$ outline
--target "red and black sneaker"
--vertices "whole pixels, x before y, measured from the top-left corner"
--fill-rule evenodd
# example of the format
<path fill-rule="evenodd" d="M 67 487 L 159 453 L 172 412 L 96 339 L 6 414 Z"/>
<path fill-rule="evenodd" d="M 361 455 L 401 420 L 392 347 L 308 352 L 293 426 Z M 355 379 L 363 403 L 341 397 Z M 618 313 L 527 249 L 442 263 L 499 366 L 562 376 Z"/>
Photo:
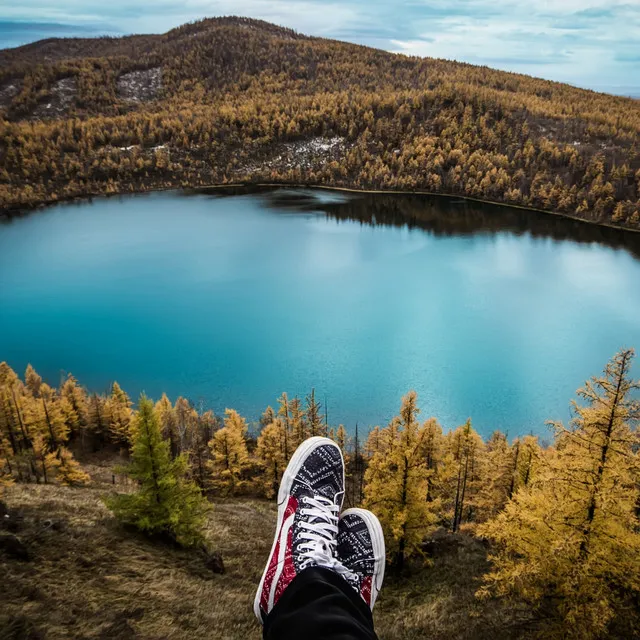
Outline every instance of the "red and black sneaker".
<path fill-rule="evenodd" d="M 351 573 L 357 577 L 355 581 L 349 576 L 345 576 L 348 580 L 357 590 L 372 611 L 384 579 L 385 561 L 385 547 L 383 531 L 378 518 L 368 510 L 353 508 L 343 512 L 339 521 L 338 544 L 337 550 L 339 562 Z"/>
<path fill-rule="evenodd" d="M 276 532 L 271 552 L 254 600 L 254 613 L 262 624 L 286 588 L 301 571 L 312 566 L 326 567 L 341 573 L 346 572 L 336 558 L 338 519 L 344 496 L 344 465 L 341 450 L 333 441 L 323 437 L 313 437 L 304 441 L 297 449 L 284 472 L 278 494 L 278 515 Z"/>

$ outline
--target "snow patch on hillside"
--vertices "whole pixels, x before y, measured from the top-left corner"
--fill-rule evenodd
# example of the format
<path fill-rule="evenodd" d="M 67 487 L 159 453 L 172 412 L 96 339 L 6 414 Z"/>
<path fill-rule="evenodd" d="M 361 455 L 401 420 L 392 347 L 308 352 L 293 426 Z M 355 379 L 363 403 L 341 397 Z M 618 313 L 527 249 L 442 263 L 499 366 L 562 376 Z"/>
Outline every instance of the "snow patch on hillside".
<path fill-rule="evenodd" d="M 284 143 L 277 148 L 272 156 L 263 161 L 251 162 L 242 168 L 243 172 L 249 174 L 259 174 L 275 169 L 280 171 L 290 169 L 299 169 L 304 170 L 318 168 L 322 165 L 334 160 L 338 160 L 344 156 L 349 146 L 345 138 L 339 137 L 326 138 L 322 137 L 316 137 L 311 139 Z"/>
<path fill-rule="evenodd" d="M 160 67 L 150 68 L 150 69 L 134 71 L 126 73 L 120 76 L 117 81 L 117 91 L 120 98 L 135 102 L 143 102 L 155 99 L 158 95 L 162 87 L 162 76 Z"/>
<path fill-rule="evenodd" d="M 17 94 L 19 90 L 19 86 L 18 81 L 14 81 L 0 88 L 0 108 L 8 108 L 13 98 Z"/>
<path fill-rule="evenodd" d="M 59 80 L 53 84 L 49 91 L 50 95 L 33 110 L 32 117 L 37 118 L 54 118 L 64 116 L 72 104 L 77 93 L 77 83 L 75 77 L 67 77 Z"/>

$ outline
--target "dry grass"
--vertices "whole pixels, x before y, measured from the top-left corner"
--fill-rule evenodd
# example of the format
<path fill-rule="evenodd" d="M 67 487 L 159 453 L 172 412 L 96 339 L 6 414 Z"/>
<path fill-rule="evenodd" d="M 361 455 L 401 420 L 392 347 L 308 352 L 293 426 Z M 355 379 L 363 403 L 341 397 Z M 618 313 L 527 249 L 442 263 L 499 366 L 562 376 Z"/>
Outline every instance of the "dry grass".
<path fill-rule="evenodd" d="M 0 638 L 23 638 L 25 625 L 32 626 L 47 638 L 245 638 L 259 638 L 261 634 L 252 612 L 252 597 L 270 546 L 269 537 L 275 524 L 274 509 L 267 503 L 250 501 L 216 505 L 209 530 L 212 543 L 224 556 L 226 575 L 215 575 L 205 567 L 202 556 L 194 552 L 172 548 L 121 528 L 101 502 L 102 489 L 72 489 L 60 487 L 31 485 L 11 487 L 7 495 L 8 508 L 20 511 L 25 520 L 17 534 L 27 545 L 32 556 L 31 562 L 4 561 L 0 595 L 3 606 L 0 616 Z M 9 632 L 12 625 L 18 633 Z"/>
<path fill-rule="evenodd" d="M 0 555 L 2 566 L 0 585 L 0 639 L 50 638 L 151 639 L 260 639 L 261 630 L 252 613 L 253 596 L 269 550 L 275 524 L 275 506 L 255 499 L 215 504 L 207 531 L 211 546 L 222 553 L 227 574 L 214 576 L 197 552 L 173 548 L 122 528 L 100 501 L 109 485 L 101 484 L 88 489 L 25 485 L 9 488 L 6 499 L 14 523 L 18 518 L 16 533 L 27 546 L 32 560 L 25 562 Z M 514 638 L 513 615 L 494 602 L 481 604 L 472 597 L 486 564 L 486 554 L 481 545 L 469 538 L 436 560 L 431 568 L 416 570 L 408 578 L 387 580 L 376 610 L 376 626 L 381 639 L 437 638 Z"/>

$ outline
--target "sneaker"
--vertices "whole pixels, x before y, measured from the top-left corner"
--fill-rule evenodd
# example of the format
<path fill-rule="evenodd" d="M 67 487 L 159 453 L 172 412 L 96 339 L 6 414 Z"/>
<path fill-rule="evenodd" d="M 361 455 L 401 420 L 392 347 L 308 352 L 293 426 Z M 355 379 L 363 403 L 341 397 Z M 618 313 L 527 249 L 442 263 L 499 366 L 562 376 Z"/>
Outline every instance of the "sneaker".
<path fill-rule="evenodd" d="M 278 494 L 278 513 L 276 533 L 271 551 L 254 600 L 254 613 L 262 624 L 286 588 L 301 571 L 312 566 L 326 567 L 341 573 L 347 572 L 337 560 L 338 519 L 344 496 L 344 465 L 341 450 L 333 441 L 323 437 L 313 437 L 304 441 L 298 448 L 291 459 L 283 475 Z"/>
<path fill-rule="evenodd" d="M 339 560 L 349 571 L 357 576 L 355 583 L 349 580 L 372 611 L 384 579 L 385 561 L 385 547 L 383 531 L 378 519 L 372 512 L 362 509 L 354 508 L 343 511 L 339 521 L 338 544 L 337 552 Z"/>

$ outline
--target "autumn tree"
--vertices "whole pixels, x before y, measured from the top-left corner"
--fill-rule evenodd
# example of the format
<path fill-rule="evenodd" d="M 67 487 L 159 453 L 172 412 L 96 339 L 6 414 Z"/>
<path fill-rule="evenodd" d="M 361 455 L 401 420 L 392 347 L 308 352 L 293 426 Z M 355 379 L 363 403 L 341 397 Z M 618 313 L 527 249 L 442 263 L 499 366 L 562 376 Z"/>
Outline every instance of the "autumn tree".
<path fill-rule="evenodd" d="M 122 389 L 117 382 L 113 382 L 111 390 L 111 393 L 106 402 L 105 409 L 108 422 L 108 429 L 111 440 L 117 443 L 126 445 L 129 443 L 131 435 L 130 428 L 133 415 L 131 408 L 132 404 L 127 394 Z"/>
<path fill-rule="evenodd" d="M 256 455 L 263 468 L 263 477 L 259 480 L 266 497 L 271 498 L 277 495 L 283 473 L 288 461 L 284 454 L 285 430 L 281 420 L 272 415 L 272 421 L 264 425 L 257 441 Z"/>
<path fill-rule="evenodd" d="M 196 419 L 193 425 L 188 442 L 188 447 L 187 451 L 189 458 L 189 464 L 192 477 L 201 489 L 207 489 L 210 475 L 209 468 L 211 457 L 211 451 L 209 447 L 209 443 L 213 437 L 215 432 L 219 427 L 219 420 L 211 410 L 205 411 L 196 411 Z"/>
<path fill-rule="evenodd" d="M 496 518 L 480 528 L 480 533 L 494 540 L 493 570 L 486 576 L 481 595 L 495 593 L 523 599 L 550 617 L 553 637 L 582 638 L 601 637 L 619 616 L 627 616 L 640 596 L 640 522 L 637 509 L 639 499 L 637 426 L 640 419 L 640 405 L 632 396 L 640 384 L 629 377 L 634 351 L 622 350 L 607 364 L 602 376 L 590 379 L 577 393 L 581 402 L 572 402 L 574 417 L 569 427 L 555 422 L 555 449 L 548 454 L 544 467 L 528 485 L 520 489 Z"/>
<path fill-rule="evenodd" d="M 155 408 L 160 424 L 161 431 L 163 438 L 168 440 L 170 444 L 170 451 L 172 458 L 176 458 L 180 453 L 180 442 L 178 432 L 176 412 L 166 393 L 163 393 L 159 401 L 156 401 Z"/>
<path fill-rule="evenodd" d="M 458 531 L 463 521 L 470 519 L 473 513 L 474 502 L 480 486 L 481 460 L 483 453 L 484 445 L 481 436 L 473 429 L 470 418 L 466 423 L 447 435 L 446 440 L 447 451 L 444 466 L 446 470 L 446 477 L 443 481 L 447 486 L 444 491 L 452 532 Z"/>
<path fill-rule="evenodd" d="M 309 437 L 318 436 L 327 436 L 327 426 L 323 420 L 322 407 L 315 397 L 315 389 L 312 389 L 310 394 L 306 398 L 306 411 L 305 411 L 308 433 Z"/>
<path fill-rule="evenodd" d="M 412 391 L 403 397 L 400 412 L 380 434 L 385 443 L 385 447 L 373 454 L 365 475 L 364 504 L 378 516 L 384 529 L 387 550 L 398 569 L 403 569 L 405 556 L 415 551 L 424 537 L 436 520 L 437 502 L 427 502 L 429 471 L 427 467 L 424 448 L 427 431 L 418 421 L 417 393 Z"/>
<path fill-rule="evenodd" d="M 66 423 L 74 437 L 80 437 L 84 446 L 87 435 L 87 431 L 89 419 L 88 414 L 88 400 L 85 390 L 81 387 L 73 376 L 70 373 L 62 386 L 61 391 L 61 395 L 64 401 L 63 405 Z"/>
<path fill-rule="evenodd" d="M 115 495 L 105 500 L 106 504 L 120 520 L 135 527 L 148 534 L 167 535 L 186 547 L 203 542 L 202 528 L 205 522 L 208 505 L 197 486 L 187 479 L 187 457 L 182 455 L 171 461 L 168 442 L 162 439 L 159 422 L 152 402 L 143 395 L 140 400 L 133 430 L 134 436 L 131 452 L 131 463 L 121 470 L 140 484 L 136 493 Z"/>
<path fill-rule="evenodd" d="M 499 431 L 494 431 L 487 442 L 483 462 L 484 467 L 475 506 L 478 512 L 478 520 L 486 520 L 494 516 L 503 509 L 506 503 L 512 496 L 519 485 L 518 476 L 520 453 L 520 443 L 517 439 L 511 447 L 505 435 Z"/>
<path fill-rule="evenodd" d="M 212 456 L 209 466 L 211 470 L 211 486 L 215 489 L 234 496 L 245 484 L 244 474 L 249 465 L 249 456 L 246 441 L 247 425 L 245 420 L 234 410 L 226 408 L 225 413 L 224 427 L 216 432 L 209 444 Z"/>

